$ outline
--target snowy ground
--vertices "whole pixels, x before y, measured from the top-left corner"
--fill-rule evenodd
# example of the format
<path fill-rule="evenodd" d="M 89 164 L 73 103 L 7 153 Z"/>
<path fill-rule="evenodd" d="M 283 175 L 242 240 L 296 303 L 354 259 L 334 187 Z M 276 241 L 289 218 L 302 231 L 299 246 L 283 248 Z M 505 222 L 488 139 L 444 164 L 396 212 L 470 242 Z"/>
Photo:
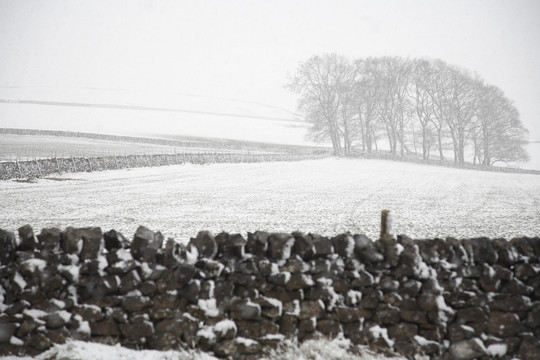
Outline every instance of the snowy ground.
<path fill-rule="evenodd" d="M 148 350 L 140 351 L 131 350 L 118 346 L 111 346 L 79 341 L 72 341 L 62 345 L 58 345 L 37 357 L 37 359 L 46 360 L 72 359 L 79 360 L 107 360 L 111 359 L 140 360 L 217 360 L 217 358 L 209 354 L 196 351 L 168 351 L 164 352 Z M 288 359 L 305 360 L 406 360 L 401 357 L 389 357 L 375 354 L 364 347 L 352 345 L 347 339 L 335 339 L 331 341 L 325 340 L 311 340 L 298 345 L 289 344 L 282 349 L 274 352 L 269 356 L 262 359 L 275 360 L 284 360 Z M 13 357 L 0 357 L 4 360 L 27 360 L 31 358 Z"/>
<path fill-rule="evenodd" d="M 391 209 L 394 215 L 394 233 L 419 238 L 455 236 L 459 238 L 483 236 L 512 238 L 519 235 L 540 236 L 540 176 L 523 174 L 505 174 L 454 169 L 378 160 L 326 159 L 289 163 L 186 165 L 88 173 L 67 174 L 54 180 L 40 179 L 36 183 L 0 182 L 0 196 L 2 207 L 0 214 L 0 227 L 12 231 L 29 222 L 37 231 L 44 227 L 101 226 L 104 230 L 115 229 L 131 237 L 139 224 L 181 241 L 187 241 L 202 229 L 244 233 L 257 230 L 278 231 L 301 231 L 333 235 L 345 231 L 364 233 L 373 238 L 378 235 L 381 209 Z"/>
<path fill-rule="evenodd" d="M 90 139 L 81 138 L 39 135 L 41 136 L 27 135 L 0 134 L 0 161 L 13 161 L 17 160 L 22 161 L 47 158 L 86 157 L 138 155 L 167 154 L 201 152 L 216 152 L 218 150 L 201 147 L 178 147 L 152 144 Z M 221 152 L 226 152 L 226 150 L 219 150 Z"/>

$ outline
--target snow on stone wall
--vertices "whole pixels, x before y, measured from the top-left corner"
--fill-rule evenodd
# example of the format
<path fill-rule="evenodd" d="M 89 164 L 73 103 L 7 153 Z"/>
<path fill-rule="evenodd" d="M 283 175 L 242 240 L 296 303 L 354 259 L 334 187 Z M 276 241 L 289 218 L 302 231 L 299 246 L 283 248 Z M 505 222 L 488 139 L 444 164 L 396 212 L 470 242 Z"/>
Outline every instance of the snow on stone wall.
<path fill-rule="evenodd" d="M 29 225 L 19 228 L 19 237 L 0 229 L 0 354 L 37 354 L 69 338 L 138 348 L 159 349 L 198 348 L 220 357 L 258 358 L 269 349 L 275 348 L 286 339 L 310 340 L 320 337 L 344 337 L 356 344 L 366 344 L 379 349 L 390 350 L 410 358 L 422 354 L 435 358 L 503 358 L 538 359 L 540 352 L 540 238 L 491 239 L 483 238 L 458 240 L 454 239 L 412 240 L 405 236 L 372 241 L 361 235 L 344 234 L 329 238 L 314 235 L 257 232 L 248 234 L 248 239 L 236 234 L 200 232 L 186 247 L 140 226 L 131 242 L 114 230 L 104 233 L 98 228 L 43 229 L 38 236 Z"/>

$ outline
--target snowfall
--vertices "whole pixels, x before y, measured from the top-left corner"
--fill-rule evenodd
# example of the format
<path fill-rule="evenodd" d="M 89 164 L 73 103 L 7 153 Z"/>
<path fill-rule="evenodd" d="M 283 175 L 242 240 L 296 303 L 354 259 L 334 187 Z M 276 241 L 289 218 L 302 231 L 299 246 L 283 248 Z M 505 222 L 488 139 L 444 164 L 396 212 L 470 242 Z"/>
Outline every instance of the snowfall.
<path fill-rule="evenodd" d="M 116 229 L 131 237 L 139 224 L 161 232 L 184 243 L 202 229 L 244 233 L 257 230 L 278 231 L 300 231 L 332 235 L 345 231 L 377 237 L 381 209 L 390 209 L 394 215 L 394 233 L 419 238 L 454 236 L 459 238 L 483 236 L 509 238 L 522 235 L 540 235 L 540 179 L 539 175 L 496 173 L 454 169 L 387 161 L 342 159 L 334 158 L 314 161 L 248 164 L 180 165 L 162 167 L 61 175 L 32 182 L 0 181 L 0 196 L 3 210 L 0 214 L 0 228 L 14 231 L 28 222 L 38 231 L 43 227 L 100 226 L 105 230 Z M 76 341 L 69 341 L 40 354 L 37 359 L 164 359 L 215 359 L 212 354 L 191 350 L 166 351 L 132 350 L 123 347 Z M 331 340 L 307 341 L 301 344 L 284 342 L 282 347 L 268 355 L 267 359 L 354 359 L 363 360 L 403 358 L 374 353 L 365 347 L 352 345 L 349 340 L 338 338 Z M 25 359 L 16 357 L 4 357 L 1 359 Z"/>
<path fill-rule="evenodd" d="M 390 209 L 393 215 L 393 233 L 418 238 L 448 237 L 466 238 L 483 236 L 508 239 L 519 236 L 538 236 L 540 232 L 540 176 L 531 174 L 515 174 L 456 169 L 389 161 L 331 158 L 320 160 L 247 164 L 177 165 L 161 167 L 59 175 L 29 183 L 12 181 L 0 181 L 0 197 L 2 204 L 0 215 L 0 228 L 16 232 L 21 225 L 31 224 L 38 233 L 43 227 L 69 227 L 100 226 L 104 231 L 115 229 L 130 238 L 140 224 L 184 243 L 203 229 L 218 233 L 222 231 L 245 234 L 256 230 L 316 233 L 332 236 L 342 232 L 363 233 L 374 239 L 379 235 L 381 209 Z"/>

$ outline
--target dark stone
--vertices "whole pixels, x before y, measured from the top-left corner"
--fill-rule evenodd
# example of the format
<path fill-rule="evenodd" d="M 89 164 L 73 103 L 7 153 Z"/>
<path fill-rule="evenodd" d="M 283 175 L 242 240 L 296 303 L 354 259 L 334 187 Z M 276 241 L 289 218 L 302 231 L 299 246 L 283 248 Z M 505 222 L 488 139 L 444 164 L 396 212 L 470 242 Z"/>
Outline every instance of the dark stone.
<path fill-rule="evenodd" d="M 158 249 L 161 249 L 163 241 L 163 237 L 161 233 L 158 232 L 156 233 L 142 226 L 139 226 L 135 233 L 134 238 L 131 244 L 131 253 L 134 259 L 140 261 L 153 262 L 156 257 Z"/>
<path fill-rule="evenodd" d="M 492 311 L 515 312 L 524 311 L 528 311 L 531 307 L 531 302 L 529 298 L 521 295 L 503 294 L 496 294 L 493 298 L 492 302 L 489 304 Z"/>
<path fill-rule="evenodd" d="M 200 231 L 195 238 L 191 239 L 188 246 L 194 246 L 197 250 L 200 258 L 213 259 L 216 255 L 218 251 L 218 245 L 212 233 L 208 231 Z"/>
<path fill-rule="evenodd" d="M 271 275 L 273 271 L 273 266 L 277 266 L 277 264 L 273 263 L 266 259 L 263 259 L 258 262 L 258 266 L 260 275 L 266 278 L 267 277 Z"/>
<path fill-rule="evenodd" d="M 150 295 L 154 294 L 157 290 L 157 287 L 155 281 L 150 280 L 146 280 L 140 285 L 139 289 L 143 295 L 147 296 Z"/>
<path fill-rule="evenodd" d="M 119 325 L 121 333 L 129 340 L 137 340 L 148 337 L 152 336 L 154 333 L 154 328 L 151 322 L 147 321 L 144 321 L 139 323 L 125 324 L 121 324 Z"/>
<path fill-rule="evenodd" d="M 516 278 L 506 282 L 502 287 L 501 292 L 503 293 L 507 293 L 517 295 L 517 294 L 522 295 L 528 295 L 534 292 L 534 288 L 523 283 L 523 282 Z"/>
<path fill-rule="evenodd" d="M 528 314 L 527 320 L 527 324 L 530 328 L 534 329 L 536 328 L 540 328 L 540 302 L 536 302 L 531 308 Z"/>
<path fill-rule="evenodd" d="M 31 226 L 27 224 L 19 228 L 18 231 L 20 241 L 19 250 L 22 251 L 31 251 L 35 250 L 37 246 L 37 242 L 35 236 L 34 237 L 34 232 Z"/>
<path fill-rule="evenodd" d="M 60 245 L 61 249 L 66 253 L 80 255 L 82 248 L 82 243 L 83 241 L 81 235 L 81 230 L 71 227 L 67 227 L 61 234 Z"/>
<path fill-rule="evenodd" d="M 9 343 L 11 338 L 15 333 L 17 329 L 17 327 L 15 323 L 4 322 L 0 322 L 0 343 Z"/>
<path fill-rule="evenodd" d="M 244 258 L 245 254 L 245 247 L 247 243 L 247 242 L 242 235 L 238 234 L 234 234 L 230 236 L 230 250 L 232 255 L 238 258 Z"/>
<path fill-rule="evenodd" d="M 293 252 L 302 258 L 303 260 L 308 261 L 312 259 L 315 255 L 315 247 L 312 238 L 308 235 L 298 232 L 292 234 L 295 240 L 293 247 Z"/>
<path fill-rule="evenodd" d="M 362 289 L 362 288 L 371 286 L 375 284 L 375 278 L 368 272 L 364 270 L 359 270 L 358 273 L 359 277 L 355 278 L 351 283 L 351 288 L 356 289 Z"/>
<path fill-rule="evenodd" d="M 334 249 L 335 253 L 344 258 L 348 258 L 353 256 L 355 247 L 355 239 L 349 234 L 341 234 L 331 239 Z"/>
<path fill-rule="evenodd" d="M 241 274 L 254 275 L 259 273 L 259 272 L 256 261 L 252 258 L 247 258 L 249 259 L 243 259 L 236 262 L 235 261 L 234 268 L 234 272 L 237 273 Z"/>
<path fill-rule="evenodd" d="M 519 237 L 521 238 L 514 238 L 510 241 L 510 245 L 515 249 L 517 250 L 521 258 L 527 258 L 529 259 L 535 255 L 534 249 L 531 245 L 529 238 L 523 237 Z"/>
<path fill-rule="evenodd" d="M 419 281 L 412 279 L 411 279 L 402 283 L 399 290 L 399 294 L 403 296 L 411 298 L 416 297 L 422 287 L 422 283 Z"/>
<path fill-rule="evenodd" d="M 356 322 L 351 322 L 342 324 L 343 330 L 345 337 L 354 339 L 355 336 L 361 333 L 361 330 L 362 326 L 360 321 L 354 321 Z"/>
<path fill-rule="evenodd" d="M 103 234 L 105 249 L 108 251 L 119 249 L 128 248 L 130 245 L 129 241 L 120 233 L 114 230 L 111 230 Z"/>
<path fill-rule="evenodd" d="M 0 229 L 0 265 L 7 265 L 15 260 L 15 251 L 17 247 L 17 243 L 15 235 L 11 232 Z"/>
<path fill-rule="evenodd" d="M 96 259 L 103 244 L 102 241 L 102 230 L 98 227 L 91 227 L 85 228 L 77 229 L 81 238 L 82 238 L 83 244 L 80 256 L 81 261 L 92 259 Z"/>
<path fill-rule="evenodd" d="M 178 289 L 178 293 L 179 297 L 183 298 L 190 302 L 191 303 L 197 303 L 198 300 L 200 296 L 201 286 L 199 281 L 192 281 L 179 290 Z"/>
<path fill-rule="evenodd" d="M 138 288 L 142 281 L 137 271 L 135 270 L 131 270 L 130 272 L 125 275 L 121 277 L 121 281 L 119 290 L 121 294 L 125 294 L 134 290 L 138 289 Z"/>
<path fill-rule="evenodd" d="M 448 330 L 449 338 L 452 342 L 455 342 L 460 341 L 465 339 L 469 339 L 475 336 L 475 332 L 474 328 L 465 325 L 461 325 L 457 323 L 453 323 L 448 326 Z"/>
<path fill-rule="evenodd" d="M 101 320 L 103 317 L 103 315 L 100 308 L 96 306 L 82 305 L 78 305 L 72 310 L 72 314 L 73 316 L 78 315 L 85 321 L 92 322 Z"/>
<path fill-rule="evenodd" d="M 283 286 L 289 282 L 291 278 L 291 274 L 289 273 L 279 272 L 281 273 L 274 274 L 269 276 L 268 279 L 269 282 L 276 285 Z"/>
<path fill-rule="evenodd" d="M 398 281 L 389 276 L 384 276 L 381 280 L 379 284 L 380 287 L 383 292 L 394 292 L 398 290 L 400 285 Z"/>
<path fill-rule="evenodd" d="M 537 270 L 531 265 L 526 263 L 522 263 L 524 264 L 516 264 L 514 268 L 514 273 L 517 278 L 522 280 L 526 280 L 529 278 L 533 278 L 537 276 L 538 276 Z"/>
<path fill-rule="evenodd" d="M 71 315 L 69 312 L 62 310 L 58 311 L 57 311 L 49 313 L 46 318 L 46 324 L 48 328 L 52 329 L 62 327 L 69 323 L 69 322 Z"/>
<path fill-rule="evenodd" d="M 442 349 L 440 348 L 442 347 L 439 341 L 426 339 L 428 341 L 422 341 L 422 343 L 417 345 L 420 349 L 420 352 L 426 355 L 433 356 L 438 355 L 440 354 Z M 398 346 L 396 346 L 396 349 L 398 349 Z"/>
<path fill-rule="evenodd" d="M 284 260 L 289 259 L 291 255 L 291 251 L 295 241 L 294 237 L 292 235 L 285 233 L 274 233 L 269 236 L 268 241 L 268 255 L 271 259 L 278 260 Z"/>
<path fill-rule="evenodd" d="M 180 263 L 173 273 L 173 278 L 174 282 L 181 286 L 186 284 L 190 282 L 193 277 L 195 276 L 196 270 L 194 266 L 189 264 L 184 263 Z"/>
<path fill-rule="evenodd" d="M 527 336 L 522 339 L 520 347 L 518 353 L 519 359 L 526 360 L 535 360 L 539 358 L 540 352 L 540 338 L 532 336 Z"/>
<path fill-rule="evenodd" d="M 490 265 L 495 264 L 498 260 L 498 253 L 494 247 L 491 240 L 487 238 L 476 238 L 469 240 L 473 250 L 474 260 L 477 264 L 482 264 L 486 263 Z"/>
<path fill-rule="evenodd" d="M 421 309 L 425 311 L 438 311 L 437 295 L 431 294 L 421 294 L 418 298 L 418 304 L 420 308 Z"/>
<path fill-rule="evenodd" d="M 287 260 L 285 264 L 278 268 L 282 272 L 288 272 L 292 274 L 303 273 L 304 273 L 310 270 L 310 266 L 301 260 L 294 258 L 292 258 Z"/>
<path fill-rule="evenodd" d="M 359 307 L 350 308 L 346 307 L 338 306 L 335 310 L 339 320 L 342 323 L 347 323 L 356 322 L 365 317 L 366 311 L 365 309 L 357 308 Z"/>
<path fill-rule="evenodd" d="M 252 254 L 257 257 L 264 257 L 268 248 L 268 239 L 270 235 L 269 233 L 260 231 L 256 231 L 255 233 L 248 233 L 248 238 L 246 246 L 246 251 Z"/>
<path fill-rule="evenodd" d="M 261 335 L 261 329 L 262 321 L 247 320 L 243 320 L 237 319 L 235 321 L 237 329 L 237 336 L 250 339 L 258 339 Z"/>
<path fill-rule="evenodd" d="M 393 348 L 395 352 L 404 356 L 411 359 L 414 359 L 414 355 L 418 354 L 420 351 L 419 347 L 415 342 L 409 341 L 395 341 Z"/>
<path fill-rule="evenodd" d="M 280 322 L 280 329 L 279 327 L 280 333 L 281 333 L 285 335 L 290 335 L 294 334 L 297 328 L 298 321 L 298 317 L 294 315 L 286 313 L 281 317 Z"/>
<path fill-rule="evenodd" d="M 392 305 L 398 307 L 400 307 L 403 302 L 403 298 L 398 294 L 393 292 L 394 293 L 388 293 L 383 296 L 382 301 L 383 302 L 387 304 Z"/>
<path fill-rule="evenodd" d="M 233 295 L 234 288 L 234 284 L 233 284 L 229 282 L 218 282 L 215 284 L 214 295 L 218 306 L 223 306 L 220 304 L 227 304 L 230 299 L 232 299 Z"/>
<path fill-rule="evenodd" d="M 39 241 L 38 246 L 41 250 L 45 250 L 48 252 L 53 251 L 58 249 L 60 244 L 61 238 L 61 230 L 57 228 L 51 228 L 49 229 L 42 229 L 40 234 L 37 237 Z"/>
<path fill-rule="evenodd" d="M 312 238 L 315 250 L 315 256 L 318 257 L 323 257 L 328 255 L 333 254 L 334 251 L 332 243 L 328 238 L 317 235 L 311 234 L 310 235 Z"/>
<path fill-rule="evenodd" d="M 404 249 L 402 245 L 397 243 L 397 240 L 391 237 L 386 236 L 376 241 L 375 245 L 379 250 L 383 252 L 385 259 L 386 264 L 392 267 L 396 267 L 399 262 L 401 253 Z"/>
<path fill-rule="evenodd" d="M 27 318 L 21 323 L 17 331 L 17 337 L 22 339 L 23 338 L 27 335 L 33 332 L 39 327 L 43 325 L 43 321 L 33 318 Z M 13 324 L 11 323 L 0 323 L 0 328 L 2 325 L 7 326 L 6 324 Z"/>
<path fill-rule="evenodd" d="M 224 341 L 216 343 L 213 347 L 213 351 L 217 356 L 225 358 L 232 358 L 232 356 L 239 353 L 237 343 L 233 340 L 226 340 L 228 341 Z"/>
<path fill-rule="evenodd" d="M 378 262 L 384 260 L 384 256 L 377 250 L 377 248 L 371 239 L 364 235 L 357 235 L 359 234 L 353 236 L 355 242 L 355 246 L 354 251 L 357 256 L 362 262 L 370 264 Z"/>
<path fill-rule="evenodd" d="M 324 305 L 319 301 L 302 301 L 300 304 L 300 313 L 299 315 L 300 319 L 319 318 L 321 318 L 324 313 L 325 309 Z"/>
<path fill-rule="evenodd" d="M 414 336 L 418 335 L 418 327 L 413 324 L 405 323 L 401 322 L 388 328 L 388 334 L 391 339 L 400 341 L 401 340 L 409 341 L 414 338 Z"/>
<path fill-rule="evenodd" d="M 494 248 L 498 255 L 498 263 L 502 264 L 506 266 L 510 266 L 514 264 L 518 260 L 517 253 L 512 247 L 508 241 L 504 239 L 495 239 L 492 243 Z"/>
<path fill-rule="evenodd" d="M 334 320 L 318 320 L 317 323 L 316 327 L 318 331 L 327 336 L 336 336 L 341 332 L 341 328 L 339 322 Z"/>
<path fill-rule="evenodd" d="M 47 337 L 49 338 L 52 343 L 58 344 L 62 344 L 66 342 L 71 336 L 71 333 L 64 327 L 59 327 L 61 328 L 51 329 L 47 330 L 46 333 Z"/>
<path fill-rule="evenodd" d="M 315 285 L 310 275 L 306 274 L 292 274 L 289 281 L 285 284 L 285 288 L 289 291 L 292 291 L 302 289 L 306 289 Z"/>
<path fill-rule="evenodd" d="M 475 334 L 478 335 L 482 334 L 485 330 L 487 323 L 487 316 L 483 309 L 478 306 L 473 307 L 469 307 L 457 310 L 457 323 L 461 325 L 465 324 L 471 327 L 475 330 Z"/>
<path fill-rule="evenodd" d="M 143 296 L 139 293 L 140 294 L 135 294 L 129 295 L 124 298 L 122 302 L 122 308 L 128 311 L 135 312 L 139 312 L 146 308 L 151 306 L 152 304 L 149 298 Z"/>
<path fill-rule="evenodd" d="M 379 304 L 375 313 L 374 320 L 380 324 L 384 324 L 385 325 L 390 324 L 390 325 L 398 323 L 400 319 L 400 312 L 399 308 L 387 304 L 381 303 L 383 304 Z"/>
<path fill-rule="evenodd" d="M 364 292 L 363 295 L 361 302 L 361 307 L 367 309 L 376 309 L 383 295 L 382 292 L 378 291 L 373 291 L 369 292 Z"/>
<path fill-rule="evenodd" d="M 166 319 L 161 321 L 156 324 L 155 329 L 156 333 L 162 333 L 166 332 L 175 333 L 180 333 L 183 329 L 183 325 L 181 319 Z"/>
<path fill-rule="evenodd" d="M 426 313 L 422 311 L 408 310 L 402 310 L 400 314 L 401 319 L 408 322 L 418 324 L 427 324 L 428 322 L 427 318 Z"/>
<path fill-rule="evenodd" d="M 499 266 L 501 265 L 494 265 L 493 268 L 495 272 L 497 278 L 501 280 L 508 281 L 513 280 L 514 276 L 513 272 L 509 269 L 505 267 Z"/>
<path fill-rule="evenodd" d="M 30 345 L 31 347 L 36 349 L 40 351 L 40 352 L 49 349 L 52 345 L 52 343 L 48 336 L 43 333 L 39 332 L 38 333 L 34 333 L 30 335 L 27 339 L 26 343 Z"/>
<path fill-rule="evenodd" d="M 282 304 L 279 300 L 271 298 L 263 297 L 257 298 L 253 302 L 257 304 L 261 307 L 263 316 L 273 319 L 279 318 L 282 314 Z"/>
<path fill-rule="evenodd" d="M 508 337 L 518 334 L 519 332 L 523 330 L 519 317 L 516 314 L 503 312 L 492 312 L 489 314 L 488 325 L 488 329 L 489 333 L 497 336 Z"/>
<path fill-rule="evenodd" d="M 231 318 L 235 319 L 250 320 L 261 320 L 261 306 L 248 300 L 238 299 L 231 304 Z"/>
<path fill-rule="evenodd" d="M 308 319 L 301 319 L 299 322 L 298 326 L 298 330 L 302 333 L 311 333 L 315 332 L 316 328 L 317 322 L 316 318 L 310 318 Z"/>
<path fill-rule="evenodd" d="M 258 338 L 260 337 L 264 337 L 268 335 L 275 335 L 279 333 L 279 326 L 271 320 L 263 318 L 259 321 L 253 321 L 251 322 L 255 323 L 259 330 Z"/>
<path fill-rule="evenodd" d="M 91 322 L 90 324 L 91 332 L 93 336 L 120 336 L 121 332 L 116 322 L 111 318 L 105 320 L 97 322 Z"/>

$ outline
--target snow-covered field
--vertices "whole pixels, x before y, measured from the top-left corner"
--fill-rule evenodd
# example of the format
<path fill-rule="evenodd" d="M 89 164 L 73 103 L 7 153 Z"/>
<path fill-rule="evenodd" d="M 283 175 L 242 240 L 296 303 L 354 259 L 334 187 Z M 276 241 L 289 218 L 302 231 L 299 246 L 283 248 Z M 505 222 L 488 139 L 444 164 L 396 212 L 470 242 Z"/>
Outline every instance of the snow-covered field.
<path fill-rule="evenodd" d="M 12 231 L 29 222 L 37 232 L 44 227 L 99 226 L 106 230 L 115 229 L 131 237 L 139 224 L 185 243 L 201 229 L 244 233 L 257 230 L 278 231 L 300 231 L 333 235 L 342 232 L 364 233 L 373 238 L 378 235 L 381 209 L 390 209 L 394 215 L 394 233 L 419 238 L 455 236 L 459 238 L 485 236 L 510 238 L 521 235 L 540 236 L 540 175 L 506 174 L 454 169 L 378 160 L 326 159 L 289 163 L 186 165 L 88 173 L 65 174 L 54 179 L 39 179 L 36 183 L 0 182 L 0 196 L 2 207 L 0 214 L 0 227 Z"/>
<path fill-rule="evenodd" d="M 57 345 L 37 357 L 37 359 L 48 360 L 73 359 L 78 360 L 108 360 L 112 359 L 133 360 L 217 360 L 217 358 L 209 354 L 196 351 L 168 351 L 164 352 L 149 350 L 137 351 L 118 346 L 113 346 L 77 341 L 72 341 L 62 345 Z M 288 359 L 303 360 L 406 360 L 402 357 L 389 357 L 374 353 L 365 347 L 352 345 L 348 339 L 335 339 L 331 341 L 325 340 L 312 340 L 299 344 L 286 344 L 282 349 L 275 351 L 268 356 L 261 359 L 284 360 Z M 26 360 L 31 358 L 13 357 L 0 357 L 5 360 Z"/>
<path fill-rule="evenodd" d="M 69 137 L 40 135 L 42 136 L 26 135 L 0 134 L 0 161 L 13 161 L 17 160 L 21 161 L 48 158 L 85 157 L 136 155 L 167 154 L 217 151 L 217 150 L 199 147 L 179 147 L 142 143 L 103 140 Z M 219 152 L 224 152 L 227 150 L 219 150 Z"/>

